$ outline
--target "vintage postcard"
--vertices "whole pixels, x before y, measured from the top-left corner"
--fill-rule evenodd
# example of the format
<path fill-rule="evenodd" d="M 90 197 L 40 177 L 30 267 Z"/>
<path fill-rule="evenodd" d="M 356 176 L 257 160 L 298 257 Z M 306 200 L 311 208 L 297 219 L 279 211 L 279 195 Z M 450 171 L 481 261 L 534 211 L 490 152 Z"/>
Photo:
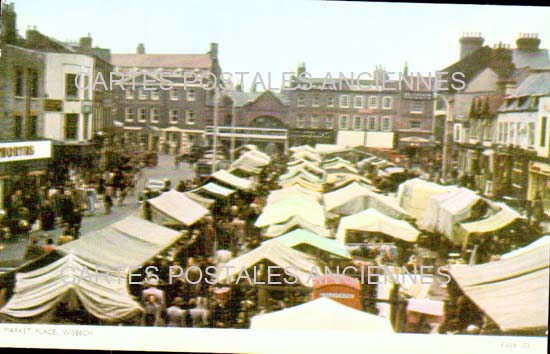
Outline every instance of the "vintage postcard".
<path fill-rule="evenodd" d="M 0 65 L 0 347 L 236 353 L 357 353 L 374 352 L 441 353 L 545 353 L 548 335 L 550 250 L 550 7 L 321 1 L 143 1 L 1 0 Z"/>

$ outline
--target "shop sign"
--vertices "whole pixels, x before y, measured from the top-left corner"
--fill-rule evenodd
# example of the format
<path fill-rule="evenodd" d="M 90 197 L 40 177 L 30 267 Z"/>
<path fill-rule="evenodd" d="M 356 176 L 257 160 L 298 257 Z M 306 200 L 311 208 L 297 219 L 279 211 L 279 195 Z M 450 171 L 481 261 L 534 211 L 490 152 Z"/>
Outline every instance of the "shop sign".
<path fill-rule="evenodd" d="M 44 111 L 57 112 L 61 112 L 63 109 L 63 101 L 61 100 L 51 99 L 47 99 L 45 100 L 44 101 Z"/>
<path fill-rule="evenodd" d="M 51 141 L 21 141 L 17 142 L 0 142 L 0 163 L 12 162 L 19 161 L 51 158 L 52 154 L 52 145 Z"/>

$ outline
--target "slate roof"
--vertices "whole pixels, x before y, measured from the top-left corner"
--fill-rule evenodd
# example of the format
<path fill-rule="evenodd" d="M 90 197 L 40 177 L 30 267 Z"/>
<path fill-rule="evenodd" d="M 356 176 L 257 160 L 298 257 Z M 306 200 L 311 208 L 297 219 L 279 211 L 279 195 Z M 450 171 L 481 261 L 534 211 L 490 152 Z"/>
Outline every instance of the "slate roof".
<path fill-rule="evenodd" d="M 111 64 L 115 66 L 124 67 L 157 68 L 155 67 L 168 68 L 198 68 L 207 69 L 211 67 L 212 63 L 211 57 L 207 54 L 111 54 Z"/>

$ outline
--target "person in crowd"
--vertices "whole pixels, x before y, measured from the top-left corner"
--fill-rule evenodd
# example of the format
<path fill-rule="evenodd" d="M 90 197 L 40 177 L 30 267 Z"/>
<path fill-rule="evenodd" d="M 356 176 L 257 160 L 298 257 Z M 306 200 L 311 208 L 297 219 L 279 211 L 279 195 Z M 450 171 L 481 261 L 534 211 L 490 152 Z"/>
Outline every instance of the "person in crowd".
<path fill-rule="evenodd" d="M 113 202 L 113 197 L 114 191 L 112 186 L 108 185 L 105 189 L 105 193 L 103 198 L 105 210 L 106 215 L 107 214 L 111 214 L 112 210 Z"/>
<path fill-rule="evenodd" d="M 45 244 L 42 245 L 41 248 L 44 253 L 48 253 L 51 252 L 55 249 L 54 242 L 53 238 L 49 237 L 46 240 Z"/>
<path fill-rule="evenodd" d="M 155 303 L 156 302 L 162 310 L 165 304 L 165 296 L 164 291 L 158 288 L 158 279 L 153 277 L 146 278 L 146 282 L 150 286 L 142 291 L 142 302 L 147 303 L 152 295 L 155 299 Z"/>
<path fill-rule="evenodd" d="M 215 299 L 211 311 L 211 326 L 214 328 L 225 328 L 230 327 L 231 323 L 230 315 L 231 315 L 230 310 L 223 299 Z"/>
<path fill-rule="evenodd" d="M 161 315 L 161 307 L 157 301 L 156 297 L 154 295 L 150 295 L 146 297 L 146 301 L 144 305 L 144 310 L 142 320 L 142 326 L 160 326 L 161 322 L 160 313 Z"/>
<path fill-rule="evenodd" d="M 79 207 L 75 207 L 74 211 L 73 209 L 73 214 L 71 227 L 72 229 L 72 233 L 75 239 L 78 239 L 80 235 L 80 230 L 81 228 L 83 215 L 81 210 Z"/>
<path fill-rule="evenodd" d="M 184 327 L 185 323 L 186 311 L 181 308 L 184 304 L 183 298 L 177 296 L 172 303 L 172 305 L 166 309 L 166 326 L 171 327 Z"/>
<path fill-rule="evenodd" d="M 30 242 L 25 248 L 24 258 L 25 260 L 29 260 L 37 258 L 41 256 L 45 253 L 41 246 L 38 245 L 38 241 L 36 237 L 34 237 L 34 236 L 30 238 Z"/>
<path fill-rule="evenodd" d="M 49 231 L 54 229 L 55 227 L 55 212 L 53 207 L 50 201 L 46 199 L 42 205 L 40 215 L 42 227 L 42 230 Z"/>
<path fill-rule="evenodd" d="M 191 318 L 192 322 L 192 327 L 197 328 L 201 328 L 208 327 L 208 320 L 209 312 L 206 305 L 206 298 L 200 297 L 196 299 L 190 299 L 189 304 L 189 308 L 188 312 Z"/>

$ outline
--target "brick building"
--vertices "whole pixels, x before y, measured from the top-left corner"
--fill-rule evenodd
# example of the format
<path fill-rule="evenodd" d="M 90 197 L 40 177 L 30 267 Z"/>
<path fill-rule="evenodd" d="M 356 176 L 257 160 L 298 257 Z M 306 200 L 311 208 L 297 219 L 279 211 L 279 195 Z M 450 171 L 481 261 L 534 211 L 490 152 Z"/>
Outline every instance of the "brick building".
<path fill-rule="evenodd" d="M 186 152 L 192 144 L 202 144 L 205 127 L 212 124 L 214 90 L 208 90 L 201 84 L 185 84 L 185 75 L 207 75 L 211 72 L 218 77 L 221 71 L 218 60 L 218 48 L 216 43 L 211 43 L 209 52 L 205 54 L 146 54 L 144 44 L 139 44 L 135 54 L 112 54 L 111 61 L 114 71 L 125 75 L 124 89 L 114 86 L 114 94 L 116 118 L 122 125 L 126 141 L 141 143 L 150 149 L 173 153 Z M 162 85 L 170 81 L 170 85 Z M 190 76 L 187 81 L 192 81 Z"/>

